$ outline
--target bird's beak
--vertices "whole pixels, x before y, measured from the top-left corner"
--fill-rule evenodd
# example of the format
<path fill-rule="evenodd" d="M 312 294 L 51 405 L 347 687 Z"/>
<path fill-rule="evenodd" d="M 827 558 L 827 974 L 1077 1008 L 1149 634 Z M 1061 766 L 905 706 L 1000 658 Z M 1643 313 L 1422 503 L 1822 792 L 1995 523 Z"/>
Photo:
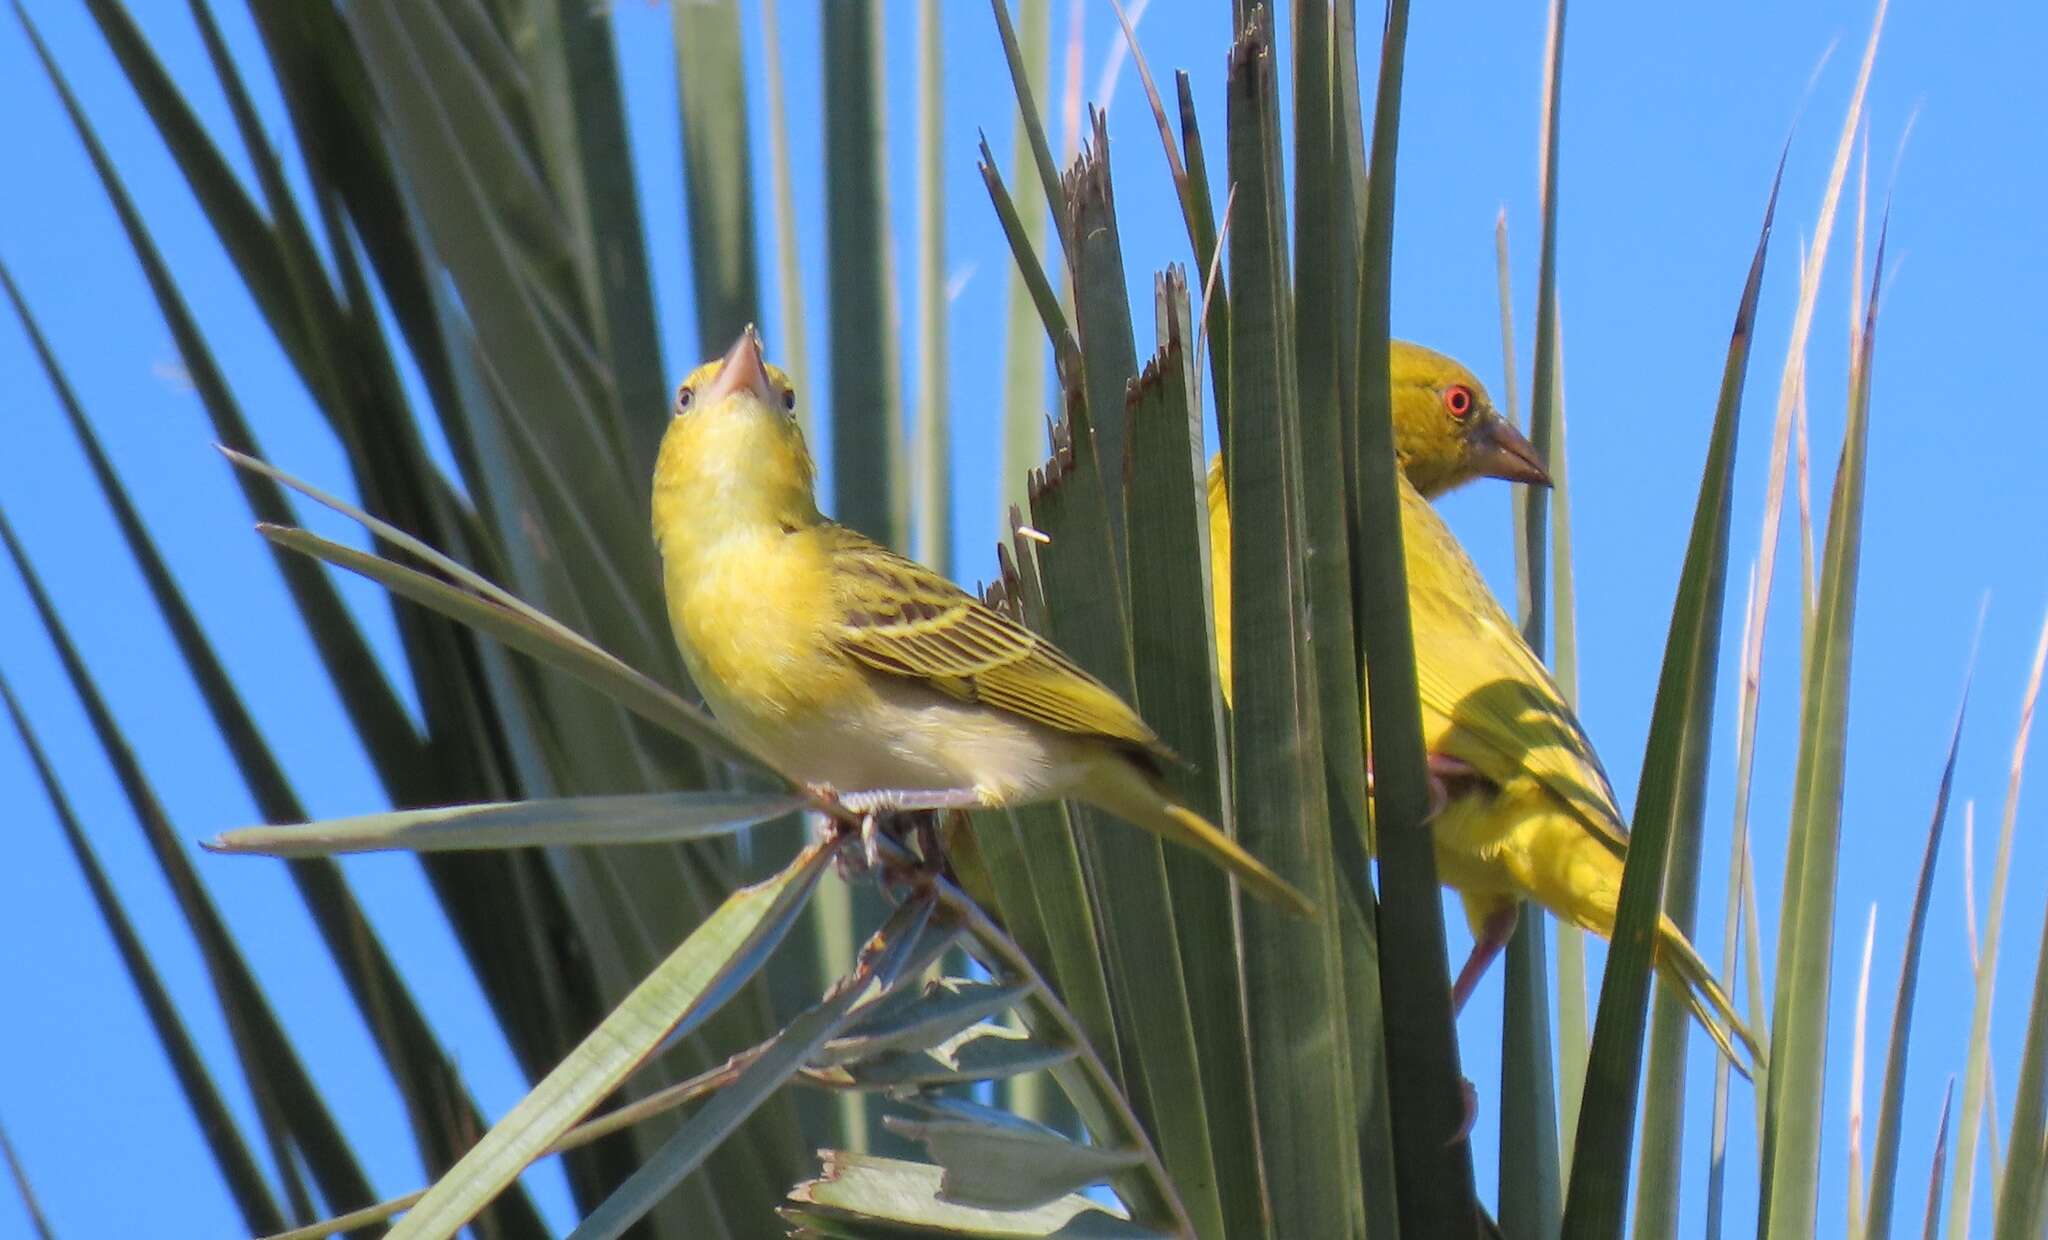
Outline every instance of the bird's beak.
<path fill-rule="evenodd" d="M 1469 437 L 1467 459 L 1474 475 L 1548 487 L 1552 485 L 1551 477 L 1532 444 L 1507 420 L 1496 415 L 1485 419 L 1475 426 Z"/>
<path fill-rule="evenodd" d="M 765 404 L 772 406 L 778 401 L 767 374 L 757 333 L 750 323 L 722 360 L 718 373 L 702 397 L 702 403 L 708 406 L 743 392 L 750 393 Z"/>

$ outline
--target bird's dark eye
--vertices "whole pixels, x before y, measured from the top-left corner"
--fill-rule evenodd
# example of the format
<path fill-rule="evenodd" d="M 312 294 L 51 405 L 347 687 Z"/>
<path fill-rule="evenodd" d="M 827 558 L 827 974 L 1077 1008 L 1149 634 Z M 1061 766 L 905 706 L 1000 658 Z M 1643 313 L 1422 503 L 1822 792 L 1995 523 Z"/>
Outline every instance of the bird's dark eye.
<path fill-rule="evenodd" d="M 688 411 L 691 406 L 694 394 L 692 389 L 688 386 L 681 386 L 678 391 L 675 402 L 675 409 L 678 414 Z"/>
<path fill-rule="evenodd" d="M 784 388 L 782 395 L 782 401 L 787 411 L 794 411 L 796 404 L 796 395 L 793 388 Z"/>
<path fill-rule="evenodd" d="M 1445 409 L 1455 418 L 1462 420 L 1471 414 L 1474 403 L 1472 391 L 1464 385 L 1453 385 L 1443 391 L 1442 398 Z"/>

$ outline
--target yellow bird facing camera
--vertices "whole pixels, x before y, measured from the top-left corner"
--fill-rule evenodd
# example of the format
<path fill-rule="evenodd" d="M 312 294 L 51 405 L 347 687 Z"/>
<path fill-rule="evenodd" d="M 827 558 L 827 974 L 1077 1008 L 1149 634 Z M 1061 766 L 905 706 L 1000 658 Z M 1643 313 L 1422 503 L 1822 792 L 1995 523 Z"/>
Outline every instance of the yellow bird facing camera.
<path fill-rule="evenodd" d="M 1074 798 L 1214 859 L 1255 894 L 1300 915 L 1312 911 L 1307 900 L 1213 824 L 1175 799 L 1159 778 L 1159 763 L 1171 756 L 1131 706 L 1052 645 L 933 571 L 823 517 L 815 501 L 813 463 L 794 415 L 797 396 L 789 377 L 766 363 L 751 326 L 722 359 L 698 367 L 681 384 L 659 454 L 653 489 L 653 533 L 662 555 L 667 611 L 687 668 L 719 722 L 789 777 L 812 788 L 883 808 L 981 808 Z"/>

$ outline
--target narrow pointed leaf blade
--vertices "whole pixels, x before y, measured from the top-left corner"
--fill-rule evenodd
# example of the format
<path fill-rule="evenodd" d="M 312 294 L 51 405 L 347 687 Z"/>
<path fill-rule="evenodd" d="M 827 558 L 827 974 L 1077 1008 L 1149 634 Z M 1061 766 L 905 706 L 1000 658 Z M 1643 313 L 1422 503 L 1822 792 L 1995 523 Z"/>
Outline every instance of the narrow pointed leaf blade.
<path fill-rule="evenodd" d="M 1775 1234 L 1801 1234 L 1815 1229 L 1824 1097 L 1823 1082 L 1826 1059 L 1854 612 L 1860 561 L 1868 421 L 1868 380 L 1879 281 L 1873 280 L 1861 347 L 1864 382 L 1852 386 L 1841 458 L 1837 470 L 1806 675 L 1802 689 L 1802 714 L 1785 876 L 1785 924 L 1781 927 L 1770 1043 L 1772 1057 L 1765 1088 L 1766 1119 L 1761 1157 L 1760 1224 Z M 1883 271 L 1883 242 L 1879 242 L 1877 270 Z"/>
<path fill-rule="evenodd" d="M 687 791 L 683 792 L 537 800 L 391 812 L 293 825 L 240 828 L 206 842 L 210 851 L 296 857 L 383 851 L 432 851 L 673 842 L 731 833 L 802 807 L 805 799 L 793 795 Z"/>
<path fill-rule="evenodd" d="M 2021 1240 L 2041 1234 L 2044 1208 L 2048 1208 L 2048 924 L 2044 924 L 2012 1118 L 2004 1172 L 1993 1176 L 1996 1205 L 1994 1235 L 2000 1240 Z M 2044 657 L 2048 657 L 2048 623 L 2044 623 L 2031 676 L 2027 702 L 2009 778 L 2004 837 L 2009 835 L 2018 799 L 2020 776 L 2034 699 L 2041 682 Z M 2005 861 L 2002 838 L 1999 882 L 2003 884 Z M 1996 1126 L 1995 1112 L 1989 1121 Z"/>
<path fill-rule="evenodd" d="M 474 1103 L 460 1088 L 452 1065 L 337 869 L 316 861 L 293 867 L 292 875 L 359 1008 L 369 1015 L 371 1027 L 402 1091 L 429 1162 L 435 1167 L 451 1166 L 465 1133 L 479 1127 Z M 259 810 L 273 823 L 303 819 L 304 812 L 274 754 L 264 740 L 118 477 L 82 407 L 4 265 L 0 265 L 0 283 L 21 319 L 126 540 Z M 528 1216 L 534 1230 L 539 1228 L 538 1216 Z"/>
<path fill-rule="evenodd" d="M 834 985 L 824 1000 L 785 1025 L 733 1081 L 718 1091 L 652 1154 L 649 1159 L 575 1229 L 569 1240 L 614 1240 L 643 1218 L 779 1087 L 792 1076 L 836 1033 L 873 985 L 885 992 L 900 980 L 900 971 L 919 950 L 922 939 L 951 940 L 952 932 L 930 925 L 933 901 L 928 897 L 901 905 L 863 951 L 855 969 Z M 935 958 L 937 950 L 925 953 L 925 961 Z"/>
<path fill-rule="evenodd" d="M 890 1051 L 843 1067 L 848 1080 L 863 1088 L 935 1087 L 1001 1079 L 1059 1067 L 1074 1058 L 1074 1049 L 1046 1044 L 1007 1026 L 984 1023 L 928 1051 Z"/>
<path fill-rule="evenodd" d="M 325 1098 L 321 1096 L 209 892 L 201 883 L 140 760 L 117 721 L 10 525 L 0 516 L 0 538 L 17 569 L 128 802 L 158 867 L 196 939 L 248 1079 L 275 1144 L 297 1144 L 324 1197 L 350 1204 L 374 1200 L 374 1195 Z"/>
<path fill-rule="evenodd" d="M 1052 214 L 1057 217 L 1064 213 L 1063 187 L 1045 131 L 1043 117 L 1035 92 L 1044 83 L 1038 59 L 1029 54 L 1049 49 L 1049 30 L 1045 17 L 1048 6 L 1024 2 L 1026 33 L 1021 39 L 1009 14 L 1009 0 L 990 0 L 1017 100 L 1019 125 Z"/>
<path fill-rule="evenodd" d="M 770 880 L 736 891 L 610 1014 L 588 1037 L 480 1140 L 390 1232 L 391 1240 L 452 1235 L 524 1171 L 525 1167 L 607 1096 L 684 1022 L 696 1020 L 725 1002 L 763 964 L 800 913 L 832 853 L 815 845 Z"/>
<path fill-rule="evenodd" d="M 933 1096 L 924 1101 L 922 1118 L 886 1117 L 888 1129 L 923 1144 L 944 1173 L 939 1191 L 944 1200 L 997 1210 L 1026 1210 L 1039 1208 L 1135 1164 L 1140 1158 L 1134 1151 L 1075 1143 L 1050 1129 L 965 1100 Z"/>
<path fill-rule="evenodd" d="M 722 356 L 743 329 L 759 320 L 753 205 L 756 189 L 752 176 L 749 113 L 741 45 L 739 5 L 732 0 L 673 5 L 689 242 L 698 329 L 698 355 L 707 358 Z"/>
<path fill-rule="evenodd" d="M 1137 1220 L 1185 1234 L 1193 1227 L 1139 1118 L 1135 1115 L 1103 1057 L 1089 1045 L 1081 1023 L 1013 941 L 948 883 L 938 887 L 945 909 L 963 920 L 967 931 L 966 950 L 998 979 L 1030 985 L 1035 996 L 1016 1010 L 1026 1030 L 1039 1039 L 1070 1047 L 1076 1052 L 1066 1063 L 1050 1069 L 1096 1144 L 1137 1151 L 1140 1162 L 1113 1176 L 1111 1185 Z"/>
<path fill-rule="evenodd" d="M 1949 1148 L 1950 1124 L 1954 1090 L 1954 1079 L 1951 1075 L 1944 1091 L 1942 1107 L 1936 1133 L 1923 1218 L 1923 1240 L 1938 1240 L 1940 1229 L 1943 1179 Z"/>
<path fill-rule="evenodd" d="M 30 757 L 73 854 L 83 872 L 95 904 L 147 1014 L 197 1124 L 246 1225 L 255 1233 L 281 1229 L 285 1222 L 267 1180 L 201 1056 L 171 996 L 97 858 L 37 738 L 10 687 L 0 679 L 0 692 L 17 732 Z M 10 1146 L 5 1152 L 17 1178 L 22 1174 Z M 33 1203 L 23 1179 L 22 1192 L 33 1212 Z"/>
<path fill-rule="evenodd" d="M 1566 1199 L 1564 1234 L 1576 1237 L 1619 1237 L 1622 1233 L 1635 1131 L 1653 961 L 1656 957 L 1666 865 L 1674 837 L 1700 830 L 1720 645 L 1736 446 L 1742 397 L 1776 197 L 1775 183 L 1736 315 L 1653 712 L 1614 930 L 1601 989 Z"/>
<path fill-rule="evenodd" d="M 1319 916 L 1307 922 L 1243 900 L 1240 959 L 1257 1132 L 1267 1193 L 1267 1232 L 1275 1236 L 1355 1234 L 1364 1227 L 1358 1132 L 1339 941 L 1336 880 L 1310 628 L 1300 429 L 1292 338 L 1293 292 L 1286 247 L 1284 183 L 1279 156 L 1279 67 L 1270 17 L 1262 8 L 1239 25 L 1227 79 L 1229 170 L 1237 191 L 1227 260 L 1232 291 L 1230 425 L 1222 464 L 1231 514 L 1230 752 L 1235 821 L 1242 845 L 1315 904 Z"/>
<path fill-rule="evenodd" d="M 575 676 L 636 714 L 694 743 L 750 764 L 765 766 L 719 730 L 702 711 L 590 644 L 566 639 L 554 628 L 465 592 L 425 574 L 293 528 L 265 526 L 259 532 L 277 544 L 362 574 L 404 597 L 460 621 L 558 669 Z"/>
<path fill-rule="evenodd" d="M 1041 344 L 1035 290 L 1028 282 L 1030 271 L 1040 266 L 1036 255 L 1045 249 L 1047 212 L 1037 206 L 1043 195 L 1028 126 L 1041 124 L 1039 118 L 1020 109 L 1013 130 L 1010 180 L 1031 209 L 1020 214 L 1013 203 L 1003 221 L 1014 253 L 1032 259 L 1009 274 L 1004 351 L 1001 475 L 996 489 L 1001 512 L 1025 503 L 1028 472 L 1044 454 L 1044 419 L 1047 414 L 1045 345 Z M 1011 72 L 1026 72 L 1026 89 L 1034 98 L 1044 91 L 1050 75 L 1050 5 L 1038 3 L 1023 5 L 1021 30 L 1006 35 L 1006 54 L 1012 41 L 1017 49 L 1010 59 Z M 981 153 L 991 194 L 998 202 L 999 215 L 1007 198 L 984 140 Z"/>
<path fill-rule="evenodd" d="M 1386 1026 L 1388 1096 L 1402 1234 L 1465 1235 L 1474 1224 L 1474 1187 L 1469 1144 L 1453 1139 L 1461 1124 L 1461 1076 L 1450 1004 L 1447 954 L 1435 864 L 1424 822 L 1428 810 L 1413 634 L 1408 608 L 1390 399 L 1389 309 L 1398 141 L 1409 5 L 1393 0 L 1387 11 L 1373 113 L 1359 294 L 1353 524 L 1353 615 L 1366 668 L 1371 770 L 1375 772 L 1372 810 L 1378 853 L 1381 1006 Z"/>
<path fill-rule="evenodd" d="M 1548 919 L 1526 906 L 1504 956 L 1500 1189 L 1501 1214 L 1516 1235 L 1532 1237 L 1552 1236 L 1562 1209 L 1556 1093 L 1552 1075 L 1547 941 Z M 1541 224 L 1536 302 L 1535 361 L 1528 434 L 1554 478 L 1561 478 L 1561 461 L 1555 451 L 1556 399 L 1561 388 L 1556 295 L 1558 178 L 1565 6 L 1562 0 L 1552 0 L 1547 23 L 1539 151 Z M 1544 514 L 1551 494 L 1544 487 L 1514 485 L 1517 578 L 1523 638 L 1541 658 L 1551 626 Z M 1511 417 L 1516 360 L 1510 347 L 1504 360 Z M 1560 992 L 1562 1021 L 1574 1023 L 1567 1005 L 1583 1003 L 1576 993 Z M 1511 310 L 1505 296 L 1507 270 L 1502 265 L 1503 331 L 1509 333 Z M 1559 607 L 1569 576 L 1559 545 Z M 1571 950 L 1560 942 L 1560 975 Z M 1577 927 L 1562 927 L 1561 936 L 1578 934 Z"/>
<path fill-rule="evenodd" d="M 883 6 L 875 0 L 846 0 L 823 7 L 823 41 L 833 51 L 824 60 L 826 193 L 833 206 L 827 217 L 828 307 L 831 333 L 830 398 L 835 518 L 886 545 L 906 548 L 909 501 L 900 399 L 893 247 L 886 211 Z"/>
<path fill-rule="evenodd" d="M 37 1240 L 54 1240 L 54 1234 L 42 1210 L 27 1172 L 5 1130 L 4 1126 L 0 1126 L 0 1157 L 6 1162 L 11 1180 L 19 1197 L 25 1214 Z"/>
<path fill-rule="evenodd" d="M 1865 1219 L 1865 1235 L 1882 1238 L 1891 1234 L 1893 1206 L 1896 1193 L 1908 1054 L 1922 948 L 1937 861 L 1942 840 L 1967 708 L 1969 689 L 1966 677 L 1963 705 L 1959 706 L 1941 776 L 1908 921 L 1872 1149 L 1869 1196 Z"/>
<path fill-rule="evenodd" d="M 814 1062 L 835 1063 L 855 1061 L 886 1051 L 931 1048 L 954 1037 L 958 1033 L 1009 1008 L 1028 994 L 1026 987 L 949 978 L 898 991 L 892 998 L 900 997 L 907 1001 L 890 1004 L 885 1012 L 878 1003 L 856 1010 L 846 1028 L 831 1040 Z"/>
<path fill-rule="evenodd" d="M 1101 936 L 1124 1086 L 1200 1226 L 1219 1230 L 1221 1219 L 1183 962 L 1179 957 L 1162 843 L 1155 835 L 1127 828 L 1092 806 L 1074 805 L 1068 811 Z M 1056 456 L 1032 481 L 1033 524 L 1052 539 L 1039 555 L 1050 637 L 1081 665 L 1126 695 L 1132 683 L 1127 613 L 1114 546 L 1091 398 L 1070 390 L 1067 417 L 1056 433 Z M 1069 204 L 1088 200 L 1079 175 L 1069 179 Z M 1083 274 L 1114 281 L 1121 297 L 1121 272 L 1089 268 Z M 1105 365 L 1117 366 L 1113 349 L 1104 348 Z M 1083 301 L 1107 302 L 1107 294 L 1092 294 Z"/>
<path fill-rule="evenodd" d="M 1200 410 L 1189 403 L 1195 390 L 1186 343 L 1191 325 L 1187 286 L 1177 270 L 1161 281 L 1159 296 L 1167 301 L 1168 336 L 1127 397 L 1130 464 L 1125 491 L 1135 625 L 1132 632 L 1136 705 L 1170 748 L 1189 759 L 1189 766 L 1166 772 L 1168 784 L 1185 802 L 1227 830 L 1233 826 L 1219 779 L 1229 771 L 1222 701 L 1217 675 L 1215 622 L 1210 603 L 1215 565 L 1208 536 Z M 1237 942 L 1237 905 L 1227 876 L 1185 849 L 1168 849 L 1164 857 L 1207 1123 L 1226 1234 L 1257 1234 L 1263 1218 L 1249 1068 L 1243 1053 L 1242 979 L 1236 970 L 1201 963 Z"/>
<path fill-rule="evenodd" d="M 415 733 L 386 676 L 335 590 L 321 575 L 282 565 L 284 574 L 351 718 L 387 782 L 402 787 L 401 769 L 419 765 Z M 223 439 L 251 447 L 247 423 L 227 387 L 226 380 L 146 228 L 141 215 L 47 49 L 30 26 L 30 34 L 47 73 L 57 89 L 140 262 L 199 397 Z M 289 511 L 277 490 L 257 485 L 245 489 L 253 509 L 264 519 L 283 519 Z"/>
<path fill-rule="evenodd" d="M 784 1218 L 813 1226 L 819 1235 L 868 1237 L 971 1236 L 991 1240 L 1165 1240 L 1169 1233 L 1147 1229 L 1108 1211 L 1088 1197 L 1072 1194 L 1028 1212 L 988 1210 L 940 1200 L 941 1167 L 844 1151 L 825 1151 L 823 1175 L 793 1188 Z"/>

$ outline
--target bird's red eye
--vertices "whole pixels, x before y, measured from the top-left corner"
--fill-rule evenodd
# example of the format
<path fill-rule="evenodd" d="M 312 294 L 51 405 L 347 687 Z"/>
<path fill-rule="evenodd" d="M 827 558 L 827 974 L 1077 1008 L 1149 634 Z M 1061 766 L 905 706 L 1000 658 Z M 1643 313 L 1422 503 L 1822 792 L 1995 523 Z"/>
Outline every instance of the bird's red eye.
<path fill-rule="evenodd" d="M 1471 413 L 1474 402 L 1471 390 L 1463 385 L 1453 385 L 1444 390 L 1442 396 L 1444 407 L 1454 418 L 1462 420 Z"/>

